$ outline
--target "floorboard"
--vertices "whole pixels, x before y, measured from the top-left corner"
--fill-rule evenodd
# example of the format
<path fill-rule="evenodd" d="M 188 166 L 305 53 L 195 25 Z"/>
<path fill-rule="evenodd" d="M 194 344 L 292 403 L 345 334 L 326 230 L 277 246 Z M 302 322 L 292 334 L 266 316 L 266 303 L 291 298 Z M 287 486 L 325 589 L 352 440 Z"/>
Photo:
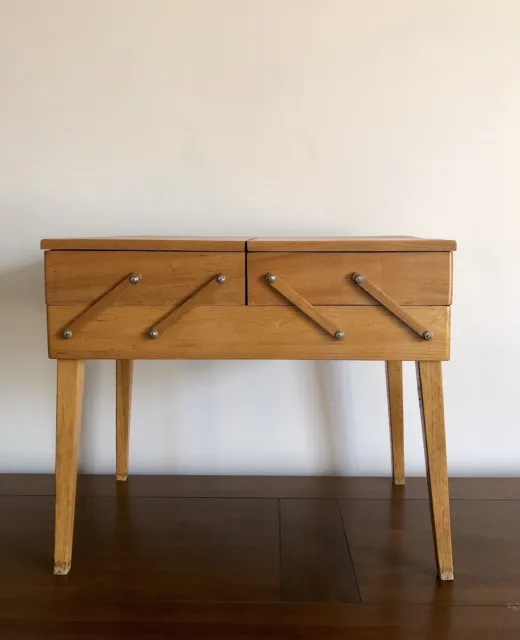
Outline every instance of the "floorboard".
<path fill-rule="evenodd" d="M 428 491 L 425 477 L 407 477 L 405 486 L 395 486 L 384 477 L 294 476 L 221 476 L 131 475 L 128 480 L 127 489 L 129 497 L 223 497 L 265 498 L 368 499 L 428 499 Z M 520 478 L 477 478 L 455 477 L 450 479 L 450 496 L 452 500 L 520 500 Z M 0 496 L 23 495 L 54 495 L 54 476 L 50 474 L 0 474 Z M 78 495 L 91 496 L 116 496 L 118 488 L 113 475 L 80 475 L 78 479 Z"/>
<path fill-rule="evenodd" d="M 285 499 L 280 501 L 281 560 L 282 598 L 283 602 L 360 602 L 359 594 L 337 502 L 336 500 L 296 499 L 289 500 Z"/>
<path fill-rule="evenodd" d="M 31 606 L 43 607 L 42 615 L 46 617 L 54 606 L 56 614 L 81 592 L 92 601 L 98 596 L 109 598 L 121 590 L 134 602 L 150 597 L 178 601 L 222 601 L 279 602 L 281 597 L 280 576 L 278 502 L 271 499 L 215 499 L 145 498 L 125 499 L 80 497 L 77 502 L 72 571 L 63 578 L 52 576 L 53 499 L 49 497 L 26 497 L 21 498 L 0 498 L 0 617 L 2 613 L 2 599 L 7 596 L 21 598 L 23 594 L 58 596 L 49 603 L 40 600 Z M 21 602 L 29 614 L 30 601 Z"/>
<path fill-rule="evenodd" d="M 352 604 L 337 605 L 289 604 L 253 604 L 230 606 L 225 603 L 185 608 L 186 605 L 133 607 L 131 612 L 113 602 L 114 614 L 111 619 L 100 619 L 94 615 L 81 617 L 62 620 L 12 619 L 0 621 L 0 635 L 10 640 L 41 639 L 121 639 L 172 638 L 205 640 L 209 639 L 254 640 L 516 640 L 520 637 L 520 615 L 508 607 L 451 607 L 358 605 Z"/>
<path fill-rule="evenodd" d="M 53 476 L 0 476 L 0 639 L 137 638 L 225 639 L 424 640 L 519 640 L 520 631 L 520 483 L 518 479 L 455 479 L 451 482 L 455 583 L 437 582 L 424 479 L 411 479 L 404 490 L 394 489 L 388 478 L 131 477 L 129 484 L 117 484 L 112 476 L 81 476 L 78 496 L 72 572 L 66 577 L 52 575 L 53 517 Z"/>
<path fill-rule="evenodd" d="M 366 603 L 404 602 L 410 604 L 473 605 L 507 605 L 520 602 L 520 502 L 504 501 L 453 501 L 451 505 L 455 582 L 439 584 L 435 579 L 435 564 L 428 501 L 342 501 L 340 506 L 349 543 L 362 601 Z"/>

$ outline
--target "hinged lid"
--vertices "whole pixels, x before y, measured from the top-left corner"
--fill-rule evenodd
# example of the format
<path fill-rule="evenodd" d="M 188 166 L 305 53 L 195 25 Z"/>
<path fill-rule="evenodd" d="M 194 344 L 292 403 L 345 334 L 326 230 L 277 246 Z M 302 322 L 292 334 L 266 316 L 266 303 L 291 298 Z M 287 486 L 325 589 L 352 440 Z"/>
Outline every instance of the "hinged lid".
<path fill-rule="evenodd" d="M 354 236 L 352 237 L 308 237 L 266 238 L 259 237 L 251 239 L 247 243 L 248 250 L 254 252 L 370 252 L 417 251 L 456 251 L 456 242 L 452 240 L 427 239 L 410 236 Z"/>
<path fill-rule="evenodd" d="M 78 250 L 151 251 L 245 251 L 247 238 L 217 237 L 176 237 L 162 236 L 156 237 L 148 236 L 134 237 L 80 238 L 74 238 L 42 239 L 40 247 L 45 250 Z"/>
<path fill-rule="evenodd" d="M 156 251 L 232 251 L 241 252 L 247 250 L 254 252 L 382 252 L 407 251 L 456 251 L 456 242 L 451 240 L 429 239 L 407 236 L 312 237 L 288 237 L 284 238 L 256 237 L 251 239 L 226 237 L 148 237 L 71 238 L 45 239 L 41 241 L 41 250 L 59 250 Z"/>

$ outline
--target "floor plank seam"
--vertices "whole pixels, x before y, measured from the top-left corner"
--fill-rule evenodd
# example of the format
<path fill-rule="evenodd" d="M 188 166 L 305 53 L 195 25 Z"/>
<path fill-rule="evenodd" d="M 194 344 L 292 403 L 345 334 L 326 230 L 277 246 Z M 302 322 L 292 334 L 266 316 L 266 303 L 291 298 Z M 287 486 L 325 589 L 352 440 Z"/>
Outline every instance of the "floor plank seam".
<path fill-rule="evenodd" d="M 404 502 L 424 502 L 429 500 L 427 496 L 414 498 L 403 498 L 383 497 L 379 498 L 365 497 L 341 496 L 317 496 L 313 495 L 291 496 L 252 496 L 247 494 L 241 495 L 184 495 L 180 494 L 168 495 L 152 495 L 128 494 L 126 497 L 133 499 L 180 499 L 187 500 L 204 499 L 247 500 L 340 500 L 356 502 L 357 501 L 380 502 L 393 502 L 402 500 Z M 461 502 L 519 502 L 520 498 L 504 498 L 494 497 L 486 498 L 458 497 L 450 498 L 450 503 Z M 0 493 L 0 498 L 55 498 L 55 494 L 11 494 L 13 493 L 5 494 Z M 76 498 L 80 499 L 84 498 L 117 499 L 118 493 L 108 494 L 83 494 L 79 491 Z"/>
<path fill-rule="evenodd" d="M 347 536 L 346 529 L 338 499 L 335 500 L 340 519 L 342 526 L 343 532 L 348 553 L 350 560 L 355 581 L 359 600 L 359 604 L 363 604 L 361 593 L 354 563 Z"/>
<path fill-rule="evenodd" d="M 279 566 L 279 592 L 280 604 L 284 603 L 283 592 L 283 584 L 282 561 L 282 530 L 281 507 L 281 499 L 279 498 L 277 499 L 278 519 L 278 544 Z"/>

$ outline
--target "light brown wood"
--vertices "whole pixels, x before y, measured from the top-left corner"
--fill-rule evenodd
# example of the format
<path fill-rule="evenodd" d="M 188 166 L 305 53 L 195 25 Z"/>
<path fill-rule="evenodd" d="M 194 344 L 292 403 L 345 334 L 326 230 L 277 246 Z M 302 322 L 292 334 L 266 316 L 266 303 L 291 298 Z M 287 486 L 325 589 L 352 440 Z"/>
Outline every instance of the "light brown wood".
<path fill-rule="evenodd" d="M 417 370 L 418 388 L 423 429 L 432 526 L 438 572 L 441 580 L 448 581 L 454 579 L 452 552 L 449 496 L 445 430 L 441 362 L 417 362 Z"/>
<path fill-rule="evenodd" d="M 424 339 L 424 336 L 428 333 L 433 333 L 431 329 L 423 324 L 404 308 L 399 305 L 389 296 L 363 275 L 362 281 L 356 284 L 362 289 L 376 300 L 390 312 Z M 361 274 L 354 274 L 355 277 Z"/>
<path fill-rule="evenodd" d="M 275 281 L 267 285 L 274 289 L 288 301 L 299 309 L 303 313 L 312 320 L 320 327 L 334 337 L 341 329 L 320 312 L 317 308 L 312 306 L 308 301 L 277 276 Z"/>
<path fill-rule="evenodd" d="M 228 282 L 219 283 L 214 277 L 206 283 L 195 293 L 178 307 L 165 315 L 153 328 L 158 334 L 157 339 L 161 337 L 164 332 L 171 326 L 178 322 L 182 317 L 196 307 L 209 301 L 213 293 L 223 289 Z"/>
<path fill-rule="evenodd" d="M 307 252 L 330 251 L 373 251 L 377 252 L 392 251 L 456 251 L 456 242 L 452 240 L 428 239 L 409 236 L 379 236 L 354 237 L 316 237 L 312 238 L 298 237 L 277 238 L 257 237 L 247 241 L 247 247 L 249 251 L 303 251 Z"/>
<path fill-rule="evenodd" d="M 116 481 L 126 481 L 128 477 L 129 445 L 131 405 L 133 374 L 133 360 L 116 360 Z"/>
<path fill-rule="evenodd" d="M 79 440 L 80 434 L 84 377 L 84 363 L 79 360 L 59 360 L 57 364 L 57 397 L 56 420 L 56 477 L 55 522 L 54 569 L 55 575 L 64 575 L 69 572 L 71 564 L 75 507 Z"/>
<path fill-rule="evenodd" d="M 237 305 L 245 303 L 245 255 L 241 253 L 218 252 L 210 253 L 187 252 L 97 251 L 50 251 L 45 253 L 46 296 L 48 305 L 90 304 L 106 292 L 129 273 L 138 272 L 142 277 L 142 282 L 127 289 L 122 297 L 114 303 L 127 306 L 136 305 L 176 305 L 193 294 L 198 288 L 212 277 L 220 273 L 227 275 L 226 285 L 216 292 L 211 304 Z"/>
<path fill-rule="evenodd" d="M 435 548 L 440 579 L 453 579 L 449 506 L 440 361 L 450 357 L 450 317 L 453 241 L 397 236 L 391 237 L 295 238 L 203 238 L 161 237 L 54 239 L 44 240 L 49 357 L 58 359 L 56 477 L 55 574 L 64 575 L 70 570 L 72 550 L 84 359 L 116 359 L 116 480 L 127 480 L 133 363 L 137 359 L 273 359 L 386 360 L 394 484 L 404 484 L 404 445 L 402 360 L 417 361 Z M 365 279 L 358 285 L 351 280 L 354 273 L 362 273 Z M 264 280 L 268 272 L 278 276 L 272 286 Z M 130 274 L 139 274 L 139 284 L 129 282 Z M 214 280 L 219 273 L 227 276 L 223 285 Z M 63 330 L 71 329 L 73 337 L 65 340 Z"/>
<path fill-rule="evenodd" d="M 402 365 L 402 361 L 386 361 L 386 376 L 389 417 L 391 441 L 392 463 L 392 469 L 393 481 L 395 485 L 401 485 L 405 484 L 404 452 L 404 423 L 403 400 L 403 388 Z"/>
<path fill-rule="evenodd" d="M 379 304 L 377 300 L 367 297 L 352 280 L 351 275 L 359 271 L 376 284 L 401 305 L 445 306 L 451 304 L 452 254 L 448 252 L 400 252 L 360 253 L 350 252 L 282 253 L 263 252 L 247 254 L 248 305 L 283 305 L 288 303 L 272 291 L 265 279 L 265 273 L 273 272 L 282 280 L 291 284 L 309 303 L 314 305 Z"/>
<path fill-rule="evenodd" d="M 57 238 L 41 240 L 40 248 L 46 250 L 75 250 L 120 251 L 235 251 L 241 252 L 245 251 L 247 238 L 219 237 L 170 237 L 166 236 L 154 237 L 140 236 L 133 237 L 76 238 Z"/>
<path fill-rule="evenodd" d="M 48 307 L 48 333 L 51 358 L 177 359 L 352 359 L 375 360 L 449 360 L 449 339 L 450 307 L 411 307 L 410 310 L 418 320 L 433 328 L 436 338 L 429 342 L 417 336 L 383 307 L 370 306 L 320 307 L 320 312 L 335 324 L 345 329 L 345 340 L 336 340 L 316 329 L 314 324 L 295 307 L 199 306 L 186 315 L 159 340 L 150 340 L 146 333 L 169 310 L 164 307 L 111 307 L 98 316 L 72 340 L 63 340 L 60 330 L 78 311 L 77 307 Z"/>
<path fill-rule="evenodd" d="M 128 288 L 141 286 L 141 282 L 133 285 L 130 281 L 130 277 L 134 276 L 141 279 L 140 273 L 128 274 L 107 292 L 92 303 L 93 304 L 82 311 L 67 325 L 66 329 L 72 333 L 73 339 L 78 332 L 103 311 L 119 300 Z"/>

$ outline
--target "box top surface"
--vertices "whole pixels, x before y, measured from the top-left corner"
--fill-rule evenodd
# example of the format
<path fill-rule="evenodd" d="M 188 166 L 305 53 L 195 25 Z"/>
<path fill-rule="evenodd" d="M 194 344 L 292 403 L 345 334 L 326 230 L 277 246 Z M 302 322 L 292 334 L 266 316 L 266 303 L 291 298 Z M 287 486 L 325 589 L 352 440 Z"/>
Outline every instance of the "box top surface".
<path fill-rule="evenodd" d="M 247 238 L 222 237 L 156 236 L 129 236 L 127 237 L 83 238 L 70 238 L 42 239 L 41 244 L 41 249 L 50 250 L 96 250 L 145 251 L 237 251 L 241 252 L 245 251 Z"/>
<path fill-rule="evenodd" d="M 166 236 L 154 237 L 141 236 L 137 237 L 72 238 L 43 239 L 40 247 L 45 250 L 63 250 L 164 251 L 217 251 L 288 252 L 382 252 L 405 251 L 456 251 L 456 242 L 452 240 L 430 239 L 406 236 L 310 237 L 282 237 L 278 238 L 264 237 L 244 238 L 222 237 L 170 237 Z"/>
<path fill-rule="evenodd" d="M 247 246 L 249 251 L 262 251 L 305 252 L 309 251 L 328 252 L 375 252 L 412 251 L 456 251 L 456 242 L 451 240 L 428 239 L 409 236 L 361 236 L 339 237 L 308 237 L 266 238 L 258 237 L 248 241 Z"/>

